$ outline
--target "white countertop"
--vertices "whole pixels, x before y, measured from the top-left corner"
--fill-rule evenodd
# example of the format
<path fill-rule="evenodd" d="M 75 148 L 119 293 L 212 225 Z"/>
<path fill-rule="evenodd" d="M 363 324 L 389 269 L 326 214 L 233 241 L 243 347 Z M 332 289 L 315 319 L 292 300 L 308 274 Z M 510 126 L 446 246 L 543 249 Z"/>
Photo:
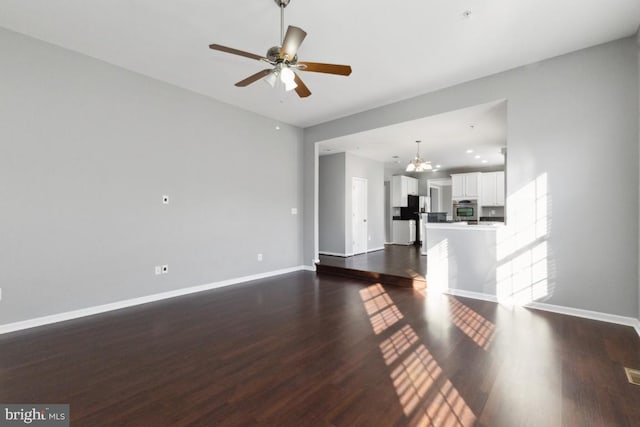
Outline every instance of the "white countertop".
<path fill-rule="evenodd" d="M 432 223 L 426 222 L 425 224 L 427 229 L 459 230 L 472 231 L 495 231 L 504 227 L 504 223 L 498 222 L 494 223 L 490 222 L 482 222 L 479 224 L 472 224 L 470 225 L 465 222 L 445 223 Z"/>

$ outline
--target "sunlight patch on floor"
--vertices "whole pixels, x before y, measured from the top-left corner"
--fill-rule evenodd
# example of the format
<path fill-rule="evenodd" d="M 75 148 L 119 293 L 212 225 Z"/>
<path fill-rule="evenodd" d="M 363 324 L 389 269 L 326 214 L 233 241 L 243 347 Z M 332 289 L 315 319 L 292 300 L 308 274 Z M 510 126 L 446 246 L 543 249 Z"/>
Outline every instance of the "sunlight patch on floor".
<path fill-rule="evenodd" d="M 382 341 L 379 346 L 384 362 L 391 370 L 390 376 L 404 414 L 410 421 L 410 425 L 421 426 L 452 426 L 463 427 L 475 425 L 476 417 L 452 383 L 443 374 L 442 369 L 433 356 L 419 338 L 414 329 L 409 324 L 405 324 Z M 393 326 L 397 328 L 404 317 L 380 284 L 376 284 L 360 290 L 360 295 L 368 315 L 375 334 L 379 334 Z M 460 302 L 452 300 L 451 312 L 452 320 L 459 328 L 479 345 L 487 345 L 491 340 L 493 332 L 493 325 L 481 316 Z"/>
<path fill-rule="evenodd" d="M 493 340 L 495 333 L 495 325 L 461 302 L 454 298 L 450 298 L 449 301 L 451 309 L 451 321 L 466 335 L 480 347 L 487 350 Z"/>
<path fill-rule="evenodd" d="M 391 326 L 399 321 L 404 317 L 397 307 L 393 305 L 375 314 L 370 317 L 370 321 L 372 325 L 375 334 L 379 334 L 387 329 Z"/>
<path fill-rule="evenodd" d="M 379 346 L 386 364 L 390 365 L 394 362 L 407 350 L 418 341 L 418 337 L 409 325 L 406 325 L 382 342 Z"/>

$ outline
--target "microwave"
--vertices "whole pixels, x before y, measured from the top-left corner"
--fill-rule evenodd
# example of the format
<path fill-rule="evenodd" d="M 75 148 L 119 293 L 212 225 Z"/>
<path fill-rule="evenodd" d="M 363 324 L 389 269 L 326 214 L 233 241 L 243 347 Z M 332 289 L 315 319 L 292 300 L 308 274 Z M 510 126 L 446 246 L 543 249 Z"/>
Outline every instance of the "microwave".
<path fill-rule="evenodd" d="M 477 201 L 467 200 L 461 200 L 453 203 L 453 217 L 454 221 L 473 221 L 477 222 L 479 218 L 478 206 Z"/>

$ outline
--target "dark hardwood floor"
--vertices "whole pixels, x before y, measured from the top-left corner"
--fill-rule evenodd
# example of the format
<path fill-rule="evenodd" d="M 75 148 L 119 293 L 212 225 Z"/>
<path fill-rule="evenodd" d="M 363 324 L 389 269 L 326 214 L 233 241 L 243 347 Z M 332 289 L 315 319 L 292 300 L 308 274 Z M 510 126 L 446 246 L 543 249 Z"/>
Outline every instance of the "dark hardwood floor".
<path fill-rule="evenodd" d="M 636 426 L 640 424 L 640 386 L 628 384 L 622 367 L 640 367 L 640 340 L 632 328 L 521 308 L 510 308 L 492 303 L 328 276 L 320 277 L 310 272 L 300 272 L 20 332 L 0 336 L 0 403 L 70 403 L 72 426 L 275 426 L 386 426 L 401 425 L 466 426 Z"/>
<path fill-rule="evenodd" d="M 372 281 L 377 281 L 386 284 L 422 289 L 426 287 L 426 269 L 427 265 L 426 256 L 422 256 L 420 247 L 401 245 L 385 245 L 384 250 L 376 251 L 349 257 L 343 257 L 323 255 L 319 255 L 319 261 L 316 266 L 319 272 Z"/>

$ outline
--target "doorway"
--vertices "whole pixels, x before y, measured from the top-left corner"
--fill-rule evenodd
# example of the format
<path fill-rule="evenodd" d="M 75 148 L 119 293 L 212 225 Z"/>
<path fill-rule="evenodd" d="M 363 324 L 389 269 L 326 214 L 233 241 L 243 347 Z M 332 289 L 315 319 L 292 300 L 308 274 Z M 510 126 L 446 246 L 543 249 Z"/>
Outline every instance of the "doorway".
<path fill-rule="evenodd" d="M 367 187 L 368 183 L 367 179 L 356 177 L 352 177 L 352 253 L 357 254 L 366 253 L 367 251 L 368 232 L 367 219 Z"/>

